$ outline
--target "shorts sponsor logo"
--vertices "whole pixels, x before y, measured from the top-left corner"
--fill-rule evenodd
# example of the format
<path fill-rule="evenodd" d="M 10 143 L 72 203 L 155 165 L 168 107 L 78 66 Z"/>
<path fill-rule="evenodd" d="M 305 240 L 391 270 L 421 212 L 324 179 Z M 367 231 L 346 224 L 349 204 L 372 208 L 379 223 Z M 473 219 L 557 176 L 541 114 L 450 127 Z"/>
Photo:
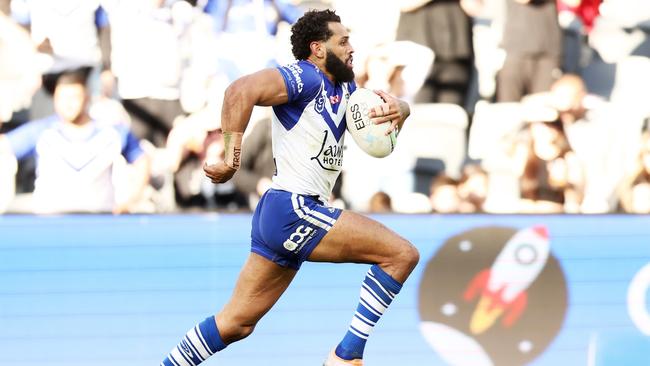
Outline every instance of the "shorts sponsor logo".
<path fill-rule="evenodd" d="M 315 232 L 313 228 L 303 225 L 299 225 L 296 229 L 283 244 L 284 248 L 288 250 L 293 252 L 297 252 L 301 250 L 304 245 L 309 241 Z"/>

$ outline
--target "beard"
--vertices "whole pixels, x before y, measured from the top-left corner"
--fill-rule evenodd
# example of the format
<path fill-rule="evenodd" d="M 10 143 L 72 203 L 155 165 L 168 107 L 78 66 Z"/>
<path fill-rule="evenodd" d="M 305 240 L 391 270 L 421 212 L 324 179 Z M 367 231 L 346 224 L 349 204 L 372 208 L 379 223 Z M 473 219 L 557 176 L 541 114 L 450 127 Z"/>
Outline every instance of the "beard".
<path fill-rule="evenodd" d="M 354 71 L 350 68 L 339 58 L 332 52 L 328 50 L 326 57 L 325 63 L 325 67 L 328 72 L 332 74 L 336 82 L 349 82 L 353 80 L 355 76 Z"/>

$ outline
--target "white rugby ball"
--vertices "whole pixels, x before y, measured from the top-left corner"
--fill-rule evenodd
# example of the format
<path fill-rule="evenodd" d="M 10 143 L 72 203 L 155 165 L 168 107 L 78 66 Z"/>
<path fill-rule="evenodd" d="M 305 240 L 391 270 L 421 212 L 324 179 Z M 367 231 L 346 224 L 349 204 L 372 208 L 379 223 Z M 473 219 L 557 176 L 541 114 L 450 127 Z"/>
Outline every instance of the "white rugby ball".
<path fill-rule="evenodd" d="M 356 144 L 366 153 L 374 157 L 380 158 L 388 156 L 394 149 L 396 145 L 397 132 L 393 131 L 388 135 L 384 134 L 390 125 L 390 122 L 375 124 L 370 120 L 369 113 L 374 107 L 384 103 L 383 99 L 373 91 L 363 88 L 357 88 L 351 95 L 348 101 L 346 111 L 346 116 L 347 130 L 352 136 Z"/>

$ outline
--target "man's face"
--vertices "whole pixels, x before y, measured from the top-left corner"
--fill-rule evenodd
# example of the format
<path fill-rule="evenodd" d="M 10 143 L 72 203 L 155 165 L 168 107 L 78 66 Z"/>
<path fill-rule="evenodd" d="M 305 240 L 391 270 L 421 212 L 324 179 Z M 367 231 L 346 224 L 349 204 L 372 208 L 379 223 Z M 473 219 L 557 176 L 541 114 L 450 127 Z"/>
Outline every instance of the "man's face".
<path fill-rule="evenodd" d="M 57 114 L 64 120 L 68 122 L 75 122 L 85 111 L 87 100 L 87 95 L 85 86 L 81 84 L 73 83 L 69 84 L 58 84 L 54 93 L 54 107 Z"/>
<path fill-rule="evenodd" d="M 354 80 L 353 61 L 352 55 L 354 50 L 349 42 L 349 35 L 347 30 L 341 23 L 331 22 L 329 27 L 333 34 L 325 43 L 326 51 L 325 69 L 334 77 L 337 82 L 348 82 Z"/>

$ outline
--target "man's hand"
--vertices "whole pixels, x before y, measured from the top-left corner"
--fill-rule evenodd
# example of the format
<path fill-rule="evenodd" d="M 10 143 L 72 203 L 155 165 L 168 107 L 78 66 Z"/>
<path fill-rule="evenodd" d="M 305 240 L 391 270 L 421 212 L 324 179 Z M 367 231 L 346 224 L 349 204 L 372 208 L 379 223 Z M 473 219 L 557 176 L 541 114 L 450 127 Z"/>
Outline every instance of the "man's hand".
<path fill-rule="evenodd" d="M 203 169 L 207 177 L 211 179 L 212 183 L 224 183 L 231 179 L 237 170 L 229 166 L 224 162 L 222 161 L 217 163 L 208 165 L 207 162 L 204 166 Z"/>
<path fill-rule="evenodd" d="M 385 102 L 385 103 L 370 110 L 369 115 L 373 123 L 378 124 L 389 122 L 391 123 L 385 134 L 388 135 L 395 129 L 400 130 L 405 120 L 410 114 L 410 106 L 405 102 L 392 96 L 391 95 L 380 90 L 373 91 L 380 96 Z"/>
<path fill-rule="evenodd" d="M 231 179 L 232 177 L 240 167 L 241 159 L 241 148 L 243 136 L 242 132 L 223 132 L 224 144 L 224 160 L 213 164 L 204 164 L 204 171 L 209 179 L 210 178 L 213 183 L 224 183 Z"/>

